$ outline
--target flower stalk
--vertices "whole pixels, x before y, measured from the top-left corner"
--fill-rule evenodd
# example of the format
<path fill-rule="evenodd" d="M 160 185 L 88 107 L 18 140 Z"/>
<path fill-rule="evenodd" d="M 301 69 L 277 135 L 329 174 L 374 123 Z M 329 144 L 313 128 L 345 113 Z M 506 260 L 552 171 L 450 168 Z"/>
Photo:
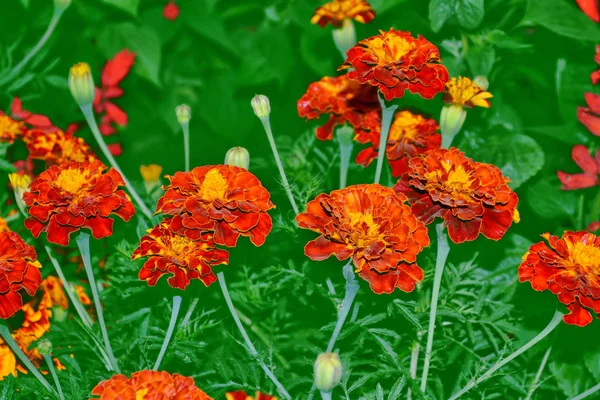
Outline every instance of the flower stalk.
<path fill-rule="evenodd" d="M 339 181 L 340 189 L 346 188 L 347 184 L 347 178 L 349 165 L 353 147 L 353 140 L 354 132 L 349 126 L 345 126 L 337 130 L 337 138 L 339 143 L 340 155 L 340 174 Z"/>
<path fill-rule="evenodd" d="M 530 400 L 533 394 L 537 388 L 538 383 L 540 379 L 546 364 L 548 360 L 552 350 L 552 347 L 549 347 L 544 356 L 535 377 L 530 386 L 527 396 L 524 400 Z"/>
<path fill-rule="evenodd" d="M 397 105 L 386 106 L 385 102 L 380 93 L 379 98 L 379 102 L 381 106 L 382 110 L 382 118 L 377 163 L 375 175 L 374 183 L 379 183 L 381 177 L 384 159 L 386 158 L 386 154 L 387 144 L 389 133 L 394 113 L 397 107 Z"/>
<path fill-rule="evenodd" d="M 191 109 L 187 104 L 182 104 L 176 107 L 175 111 L 177 119 L 182 129 L 184 142 L 184 152 L 185 168 L 185 172 L 188 172 L 190 169 L 190 155 L 189 132 L 189 122 L 191 118 Z"/>
<path fill-rule="evenodd" d="M 181 296 L 173 296 L 173 304 L 171 316 L 165 338 L 158 356 L 153 369 L 154 371 L 158 371 L 162 360 L 165 354 L 169 344 L 174 331 L 177 319 L 180 309 L 182 300 Z"/>
<path fill-rule="evenodd" d="M 600 390 L 600 383 L 582 393 L 570 399 L 571 400 L 581 400 L 588 397 L 592 394 Z"/>
<path fill-rule="evenodd" d="M 58 396 L 61 400 L 65 400 L 61 385 L 52 359 L 50 354 L 48 354 L 40 352 L 48 366 L 49 370 L 54 382 L 58 392 Z"/>

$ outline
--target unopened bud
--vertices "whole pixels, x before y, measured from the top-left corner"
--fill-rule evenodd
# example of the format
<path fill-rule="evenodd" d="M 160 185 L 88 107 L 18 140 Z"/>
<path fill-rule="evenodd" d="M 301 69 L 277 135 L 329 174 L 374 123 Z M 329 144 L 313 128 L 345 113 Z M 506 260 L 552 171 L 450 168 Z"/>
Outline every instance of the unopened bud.
<path fill-rule="evenodd" d="M 145 187 L 148 193 L 152 191 L 156 187 L 160 184 L 160 176 L 163 168 L 159 165 L 153 164 L 148 165 L 140 165 L 140 172 L 143 178 Z"/>
<path fill-rule="evenodd" d="M 447 148 L 456 134 L 460 131 L 464 123 L 467 113 L 461 105 L 450 104 L 443 106 L 440 119 L 440 128 L 442 136 L 442 147 Z"/>
<path fill-rule="evenodd" d="M 52 349 L 52 344 L 49 340 L 45 339 L 40 339 L 37 343 L 37 348 L 41 355 L 51 355 L 53 348 Z"/>
<path fill-rule="evenodd" d="M 27 175 L 21 175 L 17 173 L 9 173 L 9 179 L 15 195 L 15 199 L 18 207 L 22 214 L 27 217 L 28 213 L 26 210 L 26 206 L 23 199 L 23 195 L 29 188 L 31 182 L 31 178 Z"/>
<path fill-rule="evenodd" d="M 251 101 L 251 105 L 255 114 L 259 118 L 265 118 L 269 116 L 270 112 L 270 103 L 268 97 L 261 95 L 255 95 Z"/>
<path fill-rule="evenodd" d="M 337 353 L 323 353 L 318 356 L 314 366 L 314 382 L 317 389 L 327 392 L 331 390 L 340 383 L 342 375 L 342 365 L 339 357 Z"/>
<path fill-rule="evenodd" d="M 67 9 L 70 5 L 72 0 L 54 0 L 55 8 L 60 12 L 62 12 Z"/>
<path fill-rule="evenodd" d="M 348 50 L 356 44 L 356 34 L 354 25 L 352 19 L 346 18 L 343 22 L 342 27 L 338 29 L 334 29 L 332 32 L 333 39 L 336 46 L 341 53 L 345 55 Z"/>
<path fill-rule="evenodd" d="M 68 81 L 68 85 L 75 100 L 79 105 L 81 107 L 87 106 L 93 103 L 95 95 L 95 87 L 89 64 L 81 62 L 71 67 Z"/>
<path fill-rule="evenodd" d="M 175 110 L 178 122 L 181 124 L 188 124 L 191 118 L 191 109 L 188 105 L 184 104 L 180 104 L 182 105 L 177 106 Z"/>
<path fill-rule="evenodd" d="M 226 153 L 225 160 L 225 165 L 231 165 L 243 168 L 247 170 L 249 169 L 249 165 L 250 157 L 248 150 L 242 147 L 233 147 Z"/>
<path fill-rule="evenodd" d="M 488 79 L 484 76 L 475 76 L 473 80 L 474 83 L 480 87 L 483 91 L 487 91 L 488 87 L 489 87 L 489 83 Z"/>

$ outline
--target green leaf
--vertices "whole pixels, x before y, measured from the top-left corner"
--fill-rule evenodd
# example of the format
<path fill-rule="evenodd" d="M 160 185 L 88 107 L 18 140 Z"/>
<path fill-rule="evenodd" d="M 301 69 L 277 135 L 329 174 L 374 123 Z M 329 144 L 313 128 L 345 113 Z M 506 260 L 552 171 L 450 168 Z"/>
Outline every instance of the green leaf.
<path fill-rule="evenodd" d="M 597 348 L 593 351 L 589 351 L 585 352 L 584 357 L 585 366 L 594 377 L 598 381 L 600 381 L 600 349 Z"/>
<path fill-rule="evenodd" d="M 455 4 L 455 12 L 459 25 L 464 28 L 469 29 L 473 29 L 477 27 L 482 21 L 484 17 L 484 0 L 457 0 Z"/>
<path fill-rule="evenodd" d="M 562 362 L 554 362 L 550 364 L 550 369 L 562 391 L 569 397 L 575 396 L 589 388 L 594 384 L 590 378 L 584 366 L 580 364 L 569 364 Z"/>
<path fill-rule="evenodd" d="M 453 14 L 453 10 L 455 6 L 454 0 L 431 0 L 429 4 L 429 19 L 431 27 L 434 32 L 439 32 L 446 21 L 451 18 Z"/>
<path fill-rule="evenodd" d="M 485 35 L 486 40 L 490 43 L 494 45 L 499 48 L 510 49 L 522 49 L 531 48 L 533 45 L 520 42 L 512 38 L 508 34 L 501 30 L 492 30 Z"/>
<path fill-rule="evenodd" d="M 557 101 L 563 119 L 566 123 L 570 123 L 575 120 L 577 111 L 577 106 L 585 104 L 584 97 L 584 93 L 592 90 L 592 86 L 590 78 L 591 68 L 589 64 L 578 64 L 570 63 L 564 59 L 559 59 L 557 62 L 555 79 L 556 78 Z"/>
<path fill-rule="evenodd" d="M 0 170 L 8 172 L 14 172 L 17 170 L 12 163 L 4 159 L 0 159 Z"/>
<path fill-rule="evenodd" d="M 189 27 L 206 38 L 210 39 L 215 43 L 220 45 L 234 53 L 237 53 L 236 47 L 229 37 L 228 31 L 222 22 L 219 14 L 209 11 L 209 6 L 206 1 L 199 0 L 187 4 L 185 10 L 182 14 L 182 18 Z"/>
<path fill-rule="evenodd" d="M 577 207 L 577 195 L 573 192 L 562 191 L 558 179 L 542 180 L 532 185 L 528 186 L 527 191 L 527 200 L 533 211 L 541 217 L 550 219 L 575 215 Z"/>
<path fill-rule="evenodd" d="M 49 75 L 45 77 L 45 79 L 49 84 L 58 88 L 65 89 L 69 88 L 68 87 L 68 81 L 66 76 L 54 75 Z"/>
<path fill-rule="evenodd" d="M 469 47 L 466 53 L 466 58 L 471 70 L 473 76 L 481 75 L 484 76 L 489 76 L 493 67 L 495 60 L 495 51 L 492 45 L 486 45 L 482 46 L 475 46 Z"/>
<path fill-rule="evenodd" d="M 587 132 L 583 132 L 584 128 L 574 124 L 570 124 L 555 126 L 542 126 L 526 127 L 526 131 L 535 133 L 538 135 L 532 135 L 534 138 L 539 135 L 544 135 L 566 143 L 574 145 L 577 144 L 586 144 L 590 142 L 591 135 Z"/>
<path fill-rule="evenodd" d="M 137 16 L 140 0 L 103 0 L 103 2 L 109 4 L 122 10 L 134 16 Z"/>
<path fill-rule="evenodd" d="M 537 1 L 529 0 L 527 6 L 525 20 L 541 25 L 550 30 L 560 35 L 576 39 L 594 41 L 600 41 L 600 28 L 582 12 L 576 6 L 574 0 L 573 2 L 562 0 L 551 0 Z"/>
<path fill-rule="evenodd" d="M 29 8 L 30 0 L 20 0 L 21 3 L 25 9 L 28 9 Z"/>

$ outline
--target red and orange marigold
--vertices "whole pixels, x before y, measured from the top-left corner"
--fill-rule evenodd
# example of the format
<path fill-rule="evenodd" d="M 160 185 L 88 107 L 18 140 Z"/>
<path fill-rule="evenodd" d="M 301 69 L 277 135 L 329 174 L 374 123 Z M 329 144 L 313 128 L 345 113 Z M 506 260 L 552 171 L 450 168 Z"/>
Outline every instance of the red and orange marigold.
<path fill-rule="evenodd" d="M 520 282 L 529 281 L 534 289 L 538 291 L 548 290 L 557 295 L 560 302 L 567 305 L 570 313 L 563 317 L 565 323 L 584 327 L 592 321 L 591 309 L 596 315 L 600 314 L 600 237 L 585 231 L 565 231 L 562 238 L 546 233 L 541 236 L 547 240 L 548 244 L 542 241 L 531 246 L 529 250 L 523 257 L 523 261 L 519 268 L 518 273 Z"/>
<path fill-rule="evenodd" d="M 396 113 L 389 131 L 388 141 L 386 151 L 386 157 L 392 169 L 392 176 L 399 177 L 408 170 L 408 159 L 433 149 L 439 149 L 441 145 L 441 135 L 438 133 L 439 127 L 438 123 L 433 119 L 425 117 L 419 114 L 414 114 L 407 110 L 403 110 Z M 370 141 L 372 146 L 363 150 L 357 155 L 356 162 L 366 167 L 378 156 L 380 137 L 380 133 L 373 131 L 370 136 Z"/>
<path fill-rule="evenodd" d="M 28 131 L 24 123 L 13 119 L 6 115 L 2 115 L 0 112 L 0 142 L 13 143 L 15 139 L 21 137 Z"/>
<path fill-rule="evenodd" d="M 24 140 L 29 151 L 29 154 L 32 159 L 38 159 L 46 161 L 47 165 L 61 164 L 63 162 L 91 162 L 96 159 L 91 149 L 84 139 L 62 131 L 50 132 L 52 133 L 36 130 L 29 132 Z"/>
<path fill-rule="evenodd" d="M 406 197 L 378 184 L 361 184 L 333 191 L 329 194 L 321 194 L 307 204 L 306 211 L 295 218 L 301 228 L 309 229 L 322 234 L 318 238 L 309 242 L 305 247 L 305 255 L 314 260 L 320 261 L 335 255 L 339 261 L 352 257 L 357 273 L 370 284 L 372 290 L 377 294 L 393 292 L 396 287 L 405 292 L 411 292 L 417 283 L 423 279 L 423 272 L 416 262 L 417 254 L 429 245 L 428 231 L 424 224 L 413 215 L 409 206 L 405 205 Z"/>
<path fill-rule="evenodd" d="M 254 245 L 261 246 L 272 228 L 272 220 L 267 211 L 275 207 L 270 200 L 270 194 L 262 185 L 256 176 L 242 168 L 230 165 L 208 165 L 194 168 L 191 172 L 178 172 L 173 176 L 167 176 L 171 183 L 163 187 L 167 192 L 158 200 L 156 211 L 174 215 L 170 223 L 170 228 L 176 232 L 181 232 L 193 240 L 199 239 L 207 231 L 213 231 L 215 244 L 232 247 L 236 245 L 239 236 L 248 236 Z"/>
<path fill-rule="evenodd" d="M 449 78 L 448 71 L 441 63 L 439 49 L 420 35 L 415 39 L 410 32 L 399 31 L 392 29 L 386 32 L 380 31 L 379 35 L 362 40 L 348 50 L 346 62 L 338 69 L 355 68 L 348 73 L 349 78 L 354 79 L 361 83 L 368 83 L 379 88 L 387 101 L 402 97 L 406 89 L 427 99 L 431 99 L 438 93 L 443 91 Z"/>
<path fill-rule="evenodd" d="M 241 390 L 241 391 L 230 392 L 226 393 L 226 400 L 278 400 L 278 398 L 273 396 L 268 395 L 257 391 L 254 397 L 247 395 L 245 391 Z"/>
<path fill-rule="evenodd" d="M 42 279 L 39 269 L 41 266 L 37 260 L 37 255 L 33 247 L 26 244 L 15 232 L 2 232 L 0 235 L 0 318 L 7 319 L 16 313 L 23 305 L 21 290 L 25 290 L 28 295 L 33 296 L 41 283 Z"/>
<path fill-rule="evenodd" d="M 90 400 L 96 399 L 105 400 L 145 399 L 160 400 L 180 399 L 193 400 L 213 400 L 208 395 L 198 388 L 196 386 L 193 378 L 180 375 L 175 373 L 173 374 L 163 371 L 156 371 L 144 370 L 133 373 L 130 378 L 124 375 L 118 374 L 113 376 L 108 380 L 100 382 L 92 391 L 93 396 Z"/>
<path fill-rule="evenodd" d="M 345 19 L 351 19 L 364 24 L 372 21 L 375 17 L 375 12 L 367 1 L 363 0 L 334 0 L 316 9 L 314 14 L 311 19 L 311 23 L 324 27 L 330 23 L 337 28 L 341 27 Z"/>
<path fill-rule="evenodd" d="M 229 255 L 227 251 L 215 248 L 215 244 L 211 233 L 202 233 L 199 238 L 192 240 L 183 234 L 174 233 L 170 228 L 171 219 L 169 218 L 148 231 L 148 235 L 142 237 L 140 244 L 133 254 L 132 259 L 144 257 L 149 257 L 139 273 L 139 278 L 147 281 L 149 285 L 154 286 L 163 274 L 173 274 L 167 281 L 172 287 L 184 290 L 189 284 L 192 279 L 200 279 L 207 287 L 217 279 L 212 271 L 211 267 L 220 264 L 227 264 Z"/>
<path fill-rule="evenodd" d="M 108 168 L 98 160 L 91 162 L 66 162 L 59 165 L 55 165 L 43 172 L 31 183 L 29 191 L 24 193 L 23 200 L 29 208 L 30 217 L 25 220 L 25 225 L 37 238 L 42 231 L 46 232 L 48 241 L 63 245 L 68 245 L 72 233 L 84 228 L 90 229 L 92 234 L 96 239 L 112 235 L 114 221 L 110 216 L 115 214 L 127 222 L 134 214 L 134 207 L 126 193 L 118 187 L 126 185 L 117 170 L 110 168 L 107 173 L 102 173 Z"/>
<path fill-rule="evenodd" d="M 447 104 L 459 105 L 463 107 L 471 108 L 475 106 L 486 108 L 492 107 L 488 99 L 494 96 L 490 93 L 482 88 L 469 78 L 460 76 L 462 77 L 452 78 L 446 85 L 446 91 L 444 95 L 444 102 Z"/>
<path fill-rule="evenodd" d="M 381 108 L 377 96 L 377 89 L 370 85 L 363 85 L 351 79 L 346 74 L 336 77 L 324 77 L 319 81 L 310 84 L 305 94 L 298 100 L 297 105 L 299 116 L 309 120 L 318 118 L 324 114 L 330 114 L 327 123 L 316 129 L 316 137 L 321 140 L 332 140 L 335 126 L 349 123 L 354 128 L 356 140 L 365 144 L 369 139 L 370 135 L 374 133 L 379 134 L 381 122 Z"/>
<path fill-rule="evenodd" d="M 509 179 L 503 176 L 499 168 L 492 165 L 473 161 L 455 148 L 433 150 L 409 160 L 409 172 L 403 176 L 393 189 L 397 192 L 405 194 L 408 198 L 415 215 L 427 224 L 431 223 L 437 217 L 443 218 L 451 240 L 456 243 L 474 240 L 481 234 L 490 239 L 500 240 L 514 221 L 519 222 L 519 215 L 517 209 L 518 197 L 508 186 Z"/>

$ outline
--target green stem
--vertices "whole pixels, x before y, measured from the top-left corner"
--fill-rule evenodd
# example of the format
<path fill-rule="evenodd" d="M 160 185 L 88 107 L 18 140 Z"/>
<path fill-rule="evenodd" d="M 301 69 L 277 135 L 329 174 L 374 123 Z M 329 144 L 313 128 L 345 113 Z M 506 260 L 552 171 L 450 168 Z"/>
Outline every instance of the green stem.
<path fill-rule="evenodd" d="M 468 391 L 477 385 L 491 377 L 493 373 L 507 364 L 533 346 L 543 339 L 555 329 L 559 325 L 563 318 L 563 314 L 557 311 L 554 315 L 552 319 L 543 331 L 526 344 L 510 355 L 507 358 L 500 360 L 491 368 L 476 380 L 474 378 L 463 388 L 458 392 L 452 396 L 449 400 L 455 400 Z M 578 397 L 571 400 L 583 398 L 584 397 Z"/>
<path fill-rule="evenodd" d="M 55 396 L 58 396 L 57 392 L 54 389 L 32 363 L 29 359 L 24 353 L 18 345 L 12 336 L 9 330 L 4 321 L 0 321 L 0 335 L 4 341 L 11 349 L 21 362 L 38 380 L 46 389 L 50 393 Z"/>
<path fill-rule="evenodd" d="M 257 361 L 267 376 L 275 385 L 280 394 L 287 400 L 291 400 L 292 398 L 277 378 L 260 357 L 256 349 L 250 339 L 236 311 L 227 288 L 223 272 L 217 272 L 217 279 L 225 299 L 226 303 L 238 329 L 242 336 L 250 353 Z"/>
<path fill-rule="evenodd" d="M 56 371 L 53 361 L 50 355 L 48 354 L 43 354 L 44 359 L 48 365 L 51 374 L 58 391 L 58 395 L 60 399 L 61 400 L 65 400 L 63 392 Z"/>
<path fill-rule="evenodd" d="M 150 221 L 153 217 L 152 213 L 145 204 L 125 175 L 110 152 L 104 141 L 94 117 L 91 104 L 80 107 L 96 141 L 102 152 L 114 169 L 117 170 L 122 177 L 128 190 L 140 209 Z"/>
<path fill-rule="evenodd" d="M 181 296 L 173 296 L 173 306 L 170 320 L 164 341 L 162 345 L 161 349 L 155 364 L 153 368 L 154 371 L 157 371 L 165 354 L 171 339 L 172 335 L 174 331 L 182 300 Z"/>
<path fill-rule="evenodd" d="M 524 400 L 530 400 L 533 394 L 536 389 L 546 364 L 549 358 L 552 348 L 553 347 L 549 347 L 544 356 L 535 377 L 530 386 L 527 396 Z"/>
<path fill-rule="evenodd" d="M 260 118 L 267 136 L 279 171 L 282 181 L 285 190 L 294 211 L 296 215 L 299 213 L 299 209 L 294 198 L 293 194 L 285 173 L 284 168 L 279 155 L 273 135 L 270 124 L 270 120 L 268 116 Z"/>
<path fill-rule="evenodd" d="M 181 123 L 181 125 L 183 133 L 184 145 L 184 150 L 185 170 L 187 173 L 190 169 L 190 154 L 189 133 L 189 123 Z"/>
<path fill-rule="evenodd" d="M 600 383 L 595 386 L 578 395 L 577 396 L 570 399 L 571 400 L 581 400 L 600 390 Z"/>
<path fill-rule="evenodd" d="M 4 218 L 5 222 L 9 223 L 10 222 L 17 220 L 19 217 L 19 213 L 17 212 Z M 23 214 L 26 215 L 28 214 Z"/>
<path fill-rule="evenodd" d="M 409 371 L 410 373 L 410 377 L 414 380 L 416 379 L 418 366 L 418 362 L 420 347 L 420 342 L 416 340 L 413 344 L 411 354 L 410 367 Z M 407 392 L 407 400 L 411 400 L 412 394 L 410 385 Z M 420 335 L 418 335 L 419 341 L 420 339 Z"/>
<path fill-rule="evenodd" d="M 330 392 L 320 391 L 321 396 L 322 400 L 332 400 L 332 392 Z"/>
<path fill-rule="evenodd" d="M 98 320 L 100 326 L 105 348 L 111 363 L 112 369 L 118 373 L 120 373 L 117 361 L 114 355 L 109 339 L 103 314 L 103 312 L 91 263 L 89 241 L 90 235 L 81 231 L 76 237 L 76 241 L 81 254 L 85 269 L 91 289 Z"/>
<path fill-rule="evenodd" d="M 389 131 L 392 121 L 397 105 L 394 105 L 387 107 L 383 98 L 379 95 L 379 100 L 382 110 L 382 117 L 380 137 L 379 143 L 379 147 L 376 170 L 374 182 L 379 184 L 381 176 L 384 159 L 386 158 L 387 140 L 388 142 Z"/>
<path fill-rule="evenodd" d="M 430 308 L 430 314 L 424 362 L 420 389 L 425 394 L 429 370 L 432 354 L 433 341 L 438 302 L 441 284 L 445 264 L 450 249 L 448 243 L 447 238 L 444 232 L 444 227 L 442 223 L 436 225 L 437 239 L 438 239 L 437 248 L 437 254 L 435 267 L 434 278 Z"/>
<path fill-rule="evenodd" d="M 349 165 L 353 147 L 353 137 L 354 133 L 351 129 L 350 131 L 347 126 L 345 126 L 337 130 L 337 138 L 339 143 L 340 155 L 340 177 L 339 179 L 340 189 L 346 188 L 347 184 L 347 178 Z"/>

